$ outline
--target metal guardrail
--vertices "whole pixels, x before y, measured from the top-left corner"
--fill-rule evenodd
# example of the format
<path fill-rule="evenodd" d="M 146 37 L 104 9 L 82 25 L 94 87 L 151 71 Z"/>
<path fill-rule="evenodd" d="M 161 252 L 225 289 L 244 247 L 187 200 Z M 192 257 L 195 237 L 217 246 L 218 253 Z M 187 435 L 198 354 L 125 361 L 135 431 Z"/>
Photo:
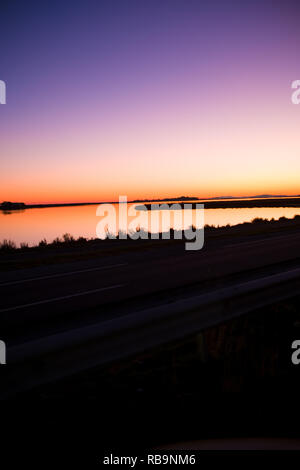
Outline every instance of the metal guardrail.
<path fill-rule="evenodd" d="M 164 344 L 195 334 L 208 327 L 215 326 L 238 316 L 285 299 L 300 295 L 300 268 L 283 273 L 245 282 L 205 294 L 173 302 L 110 320 L 46 337 L 7 349 L 6 380 L 0 391 L 0 399 L 45 383 L 60 379 L 85 370 L 138 354 Z"/>

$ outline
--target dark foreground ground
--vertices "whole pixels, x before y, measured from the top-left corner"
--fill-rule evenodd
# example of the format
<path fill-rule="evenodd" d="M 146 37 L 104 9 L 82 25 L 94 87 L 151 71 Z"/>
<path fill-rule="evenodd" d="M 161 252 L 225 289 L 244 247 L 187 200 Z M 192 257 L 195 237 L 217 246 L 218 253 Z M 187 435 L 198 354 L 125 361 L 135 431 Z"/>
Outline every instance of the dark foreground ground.
<path fill-rule="evenodd" d="M 300 337 L 300 296 L 291 300 L 282 302 L 208 329 L 187 338 L 110 365 L 94 369 L 23 394 L 20 398 L 26 402 L 38 401 L 42 403 L 68 398 L 71 403 L 86 403 L 88 410 L 90 404 L 95 404 L 95 412 L 106 414 L 108 408 L 112 414 L 117 410 L 129 412 L 133 421 L 144 415 L 150 420 L 155 416 L 158 424 L 154 432 L 144 428 L 145 435 L 135 435 L 135 439 L 144 445 L 174 445 L 189 439 L 265 437 L 282 438 L 300 437 L 298 422 L 298 406 L 293 401 L 300 393 L 300 365 L 292 364 L 292 342 Z M 294 408 L 293 419 L 286 413 L 290 406 Z M 216 409 L 219 413 L 218 422 L 209 418 L 216 415 Z M 150 410 L 155 414 L 149 417 Z"/>
<path fill-rule="evenodd" d="M 100 452 L 121 448 L 146 450 L 159 447 L 184 448 L 186 442 L 207 443 L 225 439 L 253 438 L 261 440 L 288 440 L 298 446 L 300 414 L 298 404 L 300 388 L 299 367 L 291 362 L 291 343 L 300 337 L 300 308 L 299 291 L 293 297 L 201 331 L 180 340 L 147 350 L 143 353 L 36 387 L 13 396 L 5 402 L 2 415 L 12 442 L 21 436 L 28 449 L 35 450 L 38 442 L 52 458 L 61 447 L 72 457 L 94 460 Z M 274 274 L 288 272 L 300 266 L 300 224 L 297 217 L 294 221 L 247 224 L 230 229 L 207 230 L 204 249 L 198 252 L 186 252 L 182 241 L 126 241 L 116 240 L 20 251 L 1 254 L 1 338 L 6 340 L 9 347 L 77 328 L 121 317 L 151 307 L 226 287 L 233 287 L 244 280 L 258 279 Z"/>
<path fill-rule="evenodd" d="M 260 463 L 265 458 L 269 461 L 270 456 L 251 453 L 259 450 L 300 449 L 299 414 L 300 365 L 293 365 L 291 361 L 291 342 L 299 338 L 300 318 L 300 298 L 296 297 L 293 301 L 279 303 L 267 309 L 255 311 L 249 315 L 207 330 L 186 339 L 109 366 L 95 369 L 35 390 L 7 403 L 2 415 L 8 419 L 7 436 L 23 450 L 22 461 L 27 457 L 31 463 L 42 462 L 45 454 L 52 465 L 74 462 L 88 468 L 98 468 L 98 461 L 104 455 L 132 455 L 171 451 L 172 455 L 192 450 L 200 461 L 199 465 L 211 465 L 215 458 L 223 464 L 231 454 L 217 454 L 219 450 L 251 451 L 250 454 L 234 454 L 235 460 L 244 464 L 246 460 L 255 456 Z M 276 455 L 283 466 L 288 464 L 291 457 L 287 454 Z"/>

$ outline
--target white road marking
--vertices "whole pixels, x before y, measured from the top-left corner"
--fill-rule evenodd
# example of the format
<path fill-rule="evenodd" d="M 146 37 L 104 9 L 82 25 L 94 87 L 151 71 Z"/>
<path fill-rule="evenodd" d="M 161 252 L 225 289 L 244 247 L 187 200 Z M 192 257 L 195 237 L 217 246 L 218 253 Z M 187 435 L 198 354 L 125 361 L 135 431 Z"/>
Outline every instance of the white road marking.
<path fill-rule="evenodd" d="M 128 263 L 124 263 L 120 264 L 117 264 L 113 265 L 103 266 L 95 268 L 86 269 L 66 272 L 49 275 L 33 278 L 4 282 L 5 283 L 0 283 L 0 287 L 24 283 L 27 282 L 37 281 L 41 280 L 54 278 L 66 276 L 76 274 L 95 271 L 124 266 L 128 265 Z"/>
<path fill-rule="evenodd" d="M 119 285 L 110 286 L 92 290 L 77 293 L 55 298 L 43 300 L 31 303 L 16 306 L 3 309 L 0 310 L 0 313 L 11 311 L 24 308 L 40 305 L 57 301 L 62 300 L 68 299 L 85 295 L 92 294 L 98 292 L 109 290 L 122 287 L 126 284 L 117 284 Z"/>

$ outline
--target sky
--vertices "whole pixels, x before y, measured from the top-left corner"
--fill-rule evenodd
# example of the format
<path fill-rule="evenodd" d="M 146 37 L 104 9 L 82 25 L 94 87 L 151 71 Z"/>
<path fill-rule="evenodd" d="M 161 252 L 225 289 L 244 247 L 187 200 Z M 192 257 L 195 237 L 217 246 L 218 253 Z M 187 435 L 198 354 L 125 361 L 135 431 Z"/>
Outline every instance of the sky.
<path fill-rule="evenodd" d="M 191 0 L 31 1 L 2 0 L 1 4 L 0 55 L 0 79 L 7 83 L 7 105 L 0 105 L 0 199 L 30 203 L 81 202 L 118 200 L 119 195 L 127 195 L 128 199 L 138 199 L 186 196 L 209 197 L 226 195 L 241 196 L 260 194 L 300 194 L 300 107 L 291 103 L 291 83 L 300 77 L 299 45 L 300 41 L 299 15 L 300 5 L 293 1 L 202 1 Z"/>

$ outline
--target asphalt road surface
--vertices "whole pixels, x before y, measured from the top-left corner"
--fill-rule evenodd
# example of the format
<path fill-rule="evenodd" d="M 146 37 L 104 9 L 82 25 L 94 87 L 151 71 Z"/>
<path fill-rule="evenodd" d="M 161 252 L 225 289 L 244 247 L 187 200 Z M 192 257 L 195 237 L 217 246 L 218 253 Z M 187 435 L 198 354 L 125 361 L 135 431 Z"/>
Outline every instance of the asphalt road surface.
<path fill-rule="evenodd" d="M 221 240 L 206 244 L 201 251 L 184 251 L 183 246 L 179 248 L 158 247 L 138 253 L 130 252 L 103 258 L 3 272 L 0 276 L 0 318 L 2 331 L 14 342 L 27 335 L 38 335 L 44 329 L 65 329 L 76 323 L 76 326 L 85 322 L 110 318 L 112 316 L 126 314 L 137 308 L 142 309 L 156 302 L 167 302 L 191 290 L 198 292 L 213 289 L 216 283 L 223 285 L 229 282 L 234 283 L 236 279 L 241 280 L 246 273 L 254 278 L 264 275 L 269 272 L 280 272 L 300 265 L 300 232 L 266 235 L 244 240 Z M 55 318 L 55 327 L 51 326 Z"/>

